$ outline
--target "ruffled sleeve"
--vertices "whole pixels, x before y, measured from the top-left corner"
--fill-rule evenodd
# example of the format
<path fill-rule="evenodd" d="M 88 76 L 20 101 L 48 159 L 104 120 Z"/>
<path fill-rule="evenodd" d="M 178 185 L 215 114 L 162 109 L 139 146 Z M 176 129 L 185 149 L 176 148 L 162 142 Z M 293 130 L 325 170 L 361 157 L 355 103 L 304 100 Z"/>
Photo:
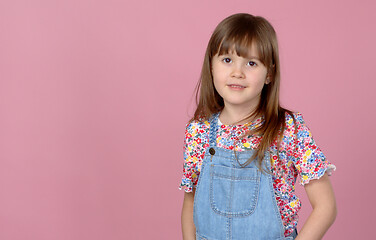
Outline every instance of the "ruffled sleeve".
<path fill-rule="evenodd" d="M 205 150 L 208 145 L 208 139 L 207 135 L 209 128 L 209 123 L 207 122 L 202 123 L 202 122 L 193 121 L 186 125 L 184 146 L 183 149 L 184 154 L 183 173 L 182 180 L 179 187 L 180 190 L 184 189 L 185 192 L 192 192 L 193 188 L 196 187 L 201 168 L 202 161 L 205 153 Z"/>
<path fill-rule="evenodd" d="M 295 167 L 300 175 L 300 184 L 303 185 L 307 184 L 311 180 L 320 178 L 327 172 L 329 176 L 337 168 L 328 161 L 321 150 L 316 144 L 309 129 L 305 123 L 301 114 L 296 112 L 295 116 L 297 127 L 297 135 L 295 140 L 292 159 L 294 163 Z"/>

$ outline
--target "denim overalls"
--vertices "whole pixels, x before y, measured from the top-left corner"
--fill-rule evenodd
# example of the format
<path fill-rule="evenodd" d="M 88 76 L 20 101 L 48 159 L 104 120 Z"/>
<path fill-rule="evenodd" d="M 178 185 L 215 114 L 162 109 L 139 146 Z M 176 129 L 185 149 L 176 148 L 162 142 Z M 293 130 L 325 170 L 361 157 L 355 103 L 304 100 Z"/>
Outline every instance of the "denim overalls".
<path fill-rule="evenodd" d="M 237 161 L 233 150 L 222 149 L 216 146 L 216 139 L 218 128 L 218 118 L 219 114 L 217 113 L 210 118 L 209 146 L 206 150 L 205 156 L 203 160 L 194 200 L 194 221 L 196 229 L 196 239 L 221 240 L 238 240 L 249 239 L 262 240 L 293 239 L 297 236 L 295 231 L 290 237 L 284 237 L 284 229 L 279 210 L 276 203 L 274 192 L 272 176 L 268 173 L 262 173 L 257 167 L 255 161 L 243 168 L 238 163 L 244 164 L 253 154 L 253 150 L 236 153 Z M 264 165 L 265 169 L 270 169 L 270 160 L 269 153 L 265 152 Z"/>

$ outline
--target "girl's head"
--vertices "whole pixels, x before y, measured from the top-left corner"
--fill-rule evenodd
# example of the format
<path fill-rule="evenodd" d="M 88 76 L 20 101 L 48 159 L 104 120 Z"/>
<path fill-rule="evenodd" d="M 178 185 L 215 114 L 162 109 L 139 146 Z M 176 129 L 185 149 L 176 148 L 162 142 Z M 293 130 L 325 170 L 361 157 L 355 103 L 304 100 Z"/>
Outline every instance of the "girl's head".
<path fill-rule="evenodd" d="M 246 59 L 252 58 L 248 54 L 254 52 L 263 66 L 264 71 L 263 75 L 264 79 L 261 84 L 257 84 L 255 103 L 249 111 L 249 117 L 261 115 L 264 117 L 264 124 L 253 132 L 263 135 L 262 139 L 253 157 L 249 160 L 247 164 L 257 158 L 258 165 L 261 169 L 261 164 L 263 160 L 265 151 L 267 151 L 272 142 L 279 136 L 280 142 L 285 126 L 285 113 L 290 114 L 295 120 L 291 111 L 280 107 L 279 100 L 280 68 L 277 40 L 275 31 L 269 22 L 262 17 L 245 14 L 234 14 L 221 21 L 214 31 L 209 41 L 206 52 L 202 69 L 200 81 L 197 87 L 196 97 L 199 97 L 198 105 L 193 120 L 207 120 L 212 114 L 223 110 L 225 103 L 229 101 L 223 99 L 215 87 L 213 79 L 213 60 L 218 61 L 217 57 L 228 54 Z M 225 57 L 224 62 L 229 61 Z M 260 74 L 257 79 L 260 80 Z"/>
<path fill-rule="evenodd" d="M 198 107 L 195 113 L 194 119 L 208 119 L 212 114 L 222 110 L 224 107 L 224 100 L 215 88 L 213 81 L 213 57 L 232 53 L 248 59 L 251 48 L 257 55 L 259 61 L 267 68 L 266 83 L 262 88 L 258 106 L 254 109 L 249 109 L 249 112 L 255 115 L 264 114 L 268 111 L 278 111 L 279 105 L 278 99 L 279 95 L 280 67 L 279 63 L 277 39 L 274 29 L 268 21 L 261 17 L 255 16 L 248 14 L 235 14 L 228 17 L 218 24 L 211 37 L 208 44 L 201 73 L 201 78 L 197 90 L 197 96 L 199 95 Z"/>

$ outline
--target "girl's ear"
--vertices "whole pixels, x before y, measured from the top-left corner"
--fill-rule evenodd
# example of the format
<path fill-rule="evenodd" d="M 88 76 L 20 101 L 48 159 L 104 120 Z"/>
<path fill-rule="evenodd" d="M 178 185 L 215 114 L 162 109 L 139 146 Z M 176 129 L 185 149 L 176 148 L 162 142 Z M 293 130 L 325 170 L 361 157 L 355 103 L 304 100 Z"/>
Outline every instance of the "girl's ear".
<path fill-rule="evenodd" d="M 266 76 L 265 84 L 269 84 L 271 81 L 271 74 L 268 72 Z"/>
<path fill-rule="evenodd" d="M 269 84 L 271 81 L 271 75 L 270 71 L 274 71 L 274 69 L 275 65 L 273 65 L 275 64 L 271 65 L 271 67 L 266 76 L 265 84 Z"/>

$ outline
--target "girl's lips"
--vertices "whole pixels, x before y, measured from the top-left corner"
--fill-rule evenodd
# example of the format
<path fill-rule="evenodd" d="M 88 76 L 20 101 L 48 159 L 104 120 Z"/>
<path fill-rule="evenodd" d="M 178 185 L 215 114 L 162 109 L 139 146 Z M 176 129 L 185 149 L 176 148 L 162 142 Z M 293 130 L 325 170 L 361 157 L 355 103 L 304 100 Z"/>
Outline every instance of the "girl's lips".
<path fill-rule="evenodd" d="M 229 84 L 228 87 L 230 87 L 232 89 L 236 90 L 240 90 L 245 88 L 245 86 L 234 84 Z"/>

